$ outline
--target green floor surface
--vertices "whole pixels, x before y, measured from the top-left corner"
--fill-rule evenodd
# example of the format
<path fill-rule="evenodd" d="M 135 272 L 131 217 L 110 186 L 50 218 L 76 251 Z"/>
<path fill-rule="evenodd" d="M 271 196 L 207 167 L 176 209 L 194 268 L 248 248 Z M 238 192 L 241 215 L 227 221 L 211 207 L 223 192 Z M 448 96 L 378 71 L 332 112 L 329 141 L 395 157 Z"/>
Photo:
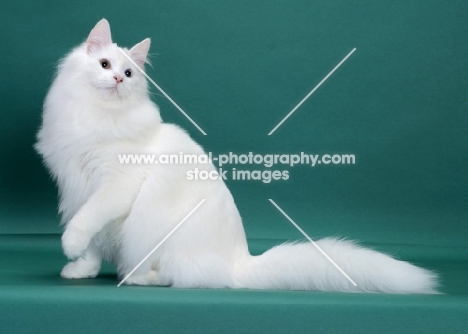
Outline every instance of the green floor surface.
<path fill-rule="evenodd" d="M 104 333 L 120 332 L 135 333 L 143 332 L 162 333 L 329 333 L 416 333 L 420 332 L 443 333 L 468 333 L 468 274 L 466 270 L 468 263 L 467 248 L 436 248 L 420 246 L 386 245 L 373 245 L 378 248 L 438 271 L 444 285 L 442 289 L 444 294 L 427 296 L 411 295 L 357 294 L 292 291 L 220 290 L 177 289 L 154 287 L 117 286 L 118 280 L 112 267 L 106 264 L 97 279 L 79 280 L 67 280 L 60 278 L 59 271 L 66 261 L 61 252 L 59 235 L 1 235 L 0 243 L 0 332 L 5 333 L 85 333 L 89 332 Z M 258 254 L 279 240 L 250 240 L 252 254 Z"/>

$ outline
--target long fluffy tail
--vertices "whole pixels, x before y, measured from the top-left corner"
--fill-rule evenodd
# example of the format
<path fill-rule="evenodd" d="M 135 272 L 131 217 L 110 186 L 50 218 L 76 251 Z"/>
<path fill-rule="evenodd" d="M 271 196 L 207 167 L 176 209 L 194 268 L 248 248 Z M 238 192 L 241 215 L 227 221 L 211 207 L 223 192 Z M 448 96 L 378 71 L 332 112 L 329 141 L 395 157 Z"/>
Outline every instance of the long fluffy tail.
<path fill-rule="evenodd" d="M 360 247 L 352 242 L 326 238 L 316 243 L 358 286 L 355 286 L 322 254 L 311 243 L 285 244 L 273 248 L 259 256 L 253 256 L 238 268 L 236 280 L 245 288 L 262 289 L 316 290 L 327 291 L 366 292 L 376 292 L 410 294 L 430 294 L 437 293 L 437 275 L 428 270 L 417 267 L 407 262 L 396 260 L 389 256 L 372 250 Z"/>

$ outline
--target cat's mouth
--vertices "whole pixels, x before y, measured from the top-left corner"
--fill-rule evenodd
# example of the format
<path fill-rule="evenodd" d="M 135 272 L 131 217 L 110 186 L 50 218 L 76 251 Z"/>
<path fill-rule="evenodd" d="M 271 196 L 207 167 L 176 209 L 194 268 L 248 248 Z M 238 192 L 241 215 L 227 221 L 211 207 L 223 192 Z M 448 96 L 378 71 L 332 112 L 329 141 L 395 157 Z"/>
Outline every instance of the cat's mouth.
<path fill-rule="evenodd" d="M 105 87 L 101 87 L 101 90 L 105 92 L 108 97 L 123 97 L 121 90 L 120 88 L 119 90 L 119 85 L 113 85 L 115 86 Z"/>
<path fill-rule="evenodd" d="M 110 87 L 106 88 L 106 90 L 117 93 L 119 92 L 118 86 L 112 86 L 114 87 Z"/>

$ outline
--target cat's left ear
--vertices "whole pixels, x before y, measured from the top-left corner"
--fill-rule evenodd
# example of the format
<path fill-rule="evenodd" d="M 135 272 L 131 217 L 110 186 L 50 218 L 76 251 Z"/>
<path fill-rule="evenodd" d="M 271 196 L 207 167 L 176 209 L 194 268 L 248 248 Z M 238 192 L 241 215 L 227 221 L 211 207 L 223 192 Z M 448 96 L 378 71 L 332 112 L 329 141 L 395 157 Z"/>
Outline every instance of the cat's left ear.
<path fill-rule="evenodd" d="M 142 68 L 146 62 L 147 61 L 147 57 L 151 42 L 149 38 L 146 38 L 141 42 L 132 47 L 130 51 L 131 58 L 133 59 L 138 66 Z"/>
<path fill-rule="evenodd" d="M 110 25 L 106 19 L 101 19 L 91 31 L 87 40 L 87 49 L 88 53 L 94 50 L 108 45 L 112 43 L 111 33 L 110 29 Z"/>

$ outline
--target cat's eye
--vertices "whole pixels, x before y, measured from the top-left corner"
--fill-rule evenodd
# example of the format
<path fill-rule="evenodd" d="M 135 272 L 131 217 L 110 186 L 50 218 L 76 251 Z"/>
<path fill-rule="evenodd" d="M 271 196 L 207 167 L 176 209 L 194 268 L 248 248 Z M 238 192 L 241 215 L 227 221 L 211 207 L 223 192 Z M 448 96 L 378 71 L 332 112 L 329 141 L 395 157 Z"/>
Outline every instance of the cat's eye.
<path fill-rule="evenodd" d="M 124 72 L 126 77 L 130 78 L 131 76 L 132 78 L 132 71 L 130 69 L 126 69 L 128 70 L 124 70 L 126 71 Z"/>
<path fill-rule="evenodd" d="M 102 67 L 102 68 L 106 69 L 110 69 L 111 67 L 110 62 L 106 59 L 102 59 L 101 58 L 100 63 Z"/>

